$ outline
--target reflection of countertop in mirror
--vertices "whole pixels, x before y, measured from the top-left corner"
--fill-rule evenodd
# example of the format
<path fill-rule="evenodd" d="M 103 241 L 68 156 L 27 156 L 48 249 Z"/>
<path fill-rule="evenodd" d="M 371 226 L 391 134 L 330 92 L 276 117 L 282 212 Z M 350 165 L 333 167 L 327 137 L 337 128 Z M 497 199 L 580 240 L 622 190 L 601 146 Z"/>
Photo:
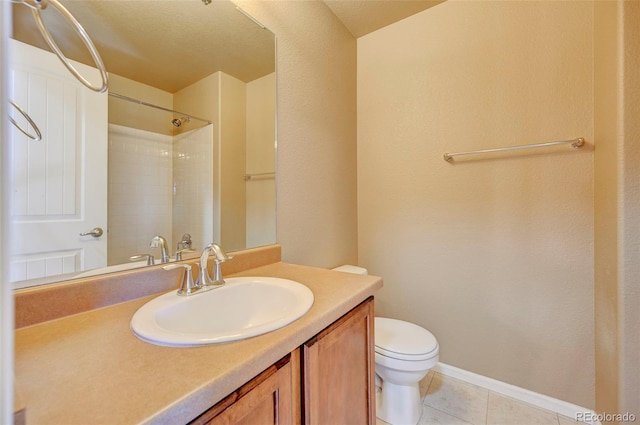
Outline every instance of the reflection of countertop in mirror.
<path fill-rule="evenodd" d="M 26 403 L 19 388 L 17 384 L 14 383 L 14 415 L 13 419 L 14 421 L 14 425 L 22 425 L 26 424 Z"/>
<path fill-rule="evenodd" d="M 371 295 L 383 285 L 379 277 L 354 275 L 322 269 L 277 262 L 233 274 L 239 276 L 275 276 L 298 281 L 308 286 L 314 293 L 314 304 L 308 313 L 293 323 L 273 332 L 238 342 L 200 347 L 182 348 L 162 347 L 143 342 L 134 336 L 129 327 L 129 321 L 136 310 L 156 295 L 148 296 L 18 329 L 16 333 L 16 377 L 26 404 L 27 423 L 67 424 L 76 423 L 186 423 L 299 346 Z"/>

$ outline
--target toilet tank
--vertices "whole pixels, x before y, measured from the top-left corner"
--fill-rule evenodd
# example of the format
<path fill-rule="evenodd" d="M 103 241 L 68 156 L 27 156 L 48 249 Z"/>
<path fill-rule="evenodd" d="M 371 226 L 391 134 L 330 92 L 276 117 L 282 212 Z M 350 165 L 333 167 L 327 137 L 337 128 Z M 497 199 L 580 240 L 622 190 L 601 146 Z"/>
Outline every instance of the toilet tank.
<path fill-rule="evenodd" d="M 358 266 L 350 265 L 342 265 L 340 266 L 332 269 L 332 270 L 337 271 L 350 273 L 362 275 L 367 275 L 368 273 L 367 269 Z"/>

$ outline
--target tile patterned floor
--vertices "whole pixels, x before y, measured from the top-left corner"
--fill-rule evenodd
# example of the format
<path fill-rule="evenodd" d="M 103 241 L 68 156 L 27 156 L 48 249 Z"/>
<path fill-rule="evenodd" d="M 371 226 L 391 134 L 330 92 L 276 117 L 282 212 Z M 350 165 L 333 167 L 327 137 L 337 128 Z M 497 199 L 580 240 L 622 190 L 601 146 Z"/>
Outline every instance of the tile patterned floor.
<path fill-rule="evenodd" d="M 572 419 L 502 395 L 481 387 L 467 383 L 463 381 L 430 371 L 420 383 L 421 396 L 423 400 L 423 411 L 418 425 L 574 425 L 579 423 Z M 377 425 L 387 425 L 384 421 L 377 419 Z"/>

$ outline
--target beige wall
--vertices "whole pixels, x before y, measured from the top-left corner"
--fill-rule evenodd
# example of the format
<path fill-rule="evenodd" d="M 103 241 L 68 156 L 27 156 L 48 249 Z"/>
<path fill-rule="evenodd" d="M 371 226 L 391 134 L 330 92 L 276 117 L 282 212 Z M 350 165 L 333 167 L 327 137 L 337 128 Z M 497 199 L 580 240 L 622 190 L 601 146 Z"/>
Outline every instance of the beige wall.
<path fill-rule="evenodd" d="M 282 246 L 283 261 L 323 267 L 331 267 L 357 260 L 356 159 L 356 41 L 322 1 L 278 1 L 236 0 L 237 4 L 275 33 L 277 40 L 277 105 L 278 113 L 277 136 L 277 240 Z"/>
<path fill-rule="evenodd" d="M 627 1 L 621 3 L 624 26 L 624 55 L 623 90 L 624 96 L 622 118 L 624 122 L 623 132 L 624 140 L 622 147 L 621 180 L 624 199 L 621 206 L 621 215 L 622 221 L 620 230 L 622 253 L 621 263 L 620 314 L 621 331 L 620 394 L 619 412 L 632 412 L 640 419 L 640 71 L 640 1 Z"/>
<path fill-rule="evenodd" d="M 594 10 L 596 18 L 594 24 L 595 37 L 594 88 L 595 101 L 594 116 L 594 129 L 598 144 L 598 149 L 594 164 L 595 177 L 594 182 L 595 210 L 594 223 L 595 249 L 595 316 L 596 408 L 602 411 L 617 411 L 619 366 L 618 357 L 618 296 L 617 292 L 618 272 L 618 221 L 618 175 L 618 94 L 617 89 L 618 59 L 617 2 L 596 2 Z"/>
<path fill-rule="evenodd" d="M 275 173 L 275 122 L 273 118 L 276 113 L 276 72 L 247 83 L 247 103 L 246 126 L 247 142 L 246 157 L 246 170 L 247 174 Z M 274 176 L 260 176 L 246 181 L 246 199 L 247 211 L 246 246 L 252 247 L 266 245 L 272 243 L 276 240 L 276 181 Z"/>
<path fill-rule="evenodd" d="M 220 197 L 221 229 L 220 243 L 225 249 L 231 251 L 246 248 L 246 191 L 244 179 L 246 164 L 246 84 L 240 80 L 225 73 L 220 73 L 220 103 L 221 107 L 219 121 L 220 125 L 221 185 Z"/>
<path fill-rule="evenodd" d="M 171 123 L 173 116 L 169 113 L 109 96 L 109 123 L 168 135 L 172 135 L 175 127 Z M 173 94 L 129 79 L 115 74 L 109 74 L 109 91 L 168 109 L 173 109 Z"/>
<path fill-rule="evenodd" d="M 448 2 L 358 39 L 358 263 L 386 280 L 377 300 L 377 314 L 410 320 L 430 329 L 440 341 L 443 362 L 586 407 L 594 407 L 593 224 L 592 145 L 577 152 L 565 147 L 443 161 L 443 153 L 568 139 L 581 136 L 593 144 L 593 64 L 592 43 L 593 5 L 587 2 Z"/>
<path fill-rule="evenodd" d="M 174 99 L 173 108 L 182 112 L 203 118 L 212 122 L 215 124 L 218 120 L 219 108 L 219 83 L 220 73 L 216 72 L 182 89 L 174 94 Z"/>
<path fill-rule="evenodd" d="M 637 72 L 640 67 L 640 2 L 595 2 L 595 136 L 599 142 L 595 161 L 595 257 L 596 407 L 598 411 L 632 413 L 640 417 L 640 363 L 637 356 L 640 351 L 640 289 L 637 284 L 640 279 L 640 188 L 638 177 L 640 173 L 640 122 L 637 117 L 640 110 L 640 77 Z"/>

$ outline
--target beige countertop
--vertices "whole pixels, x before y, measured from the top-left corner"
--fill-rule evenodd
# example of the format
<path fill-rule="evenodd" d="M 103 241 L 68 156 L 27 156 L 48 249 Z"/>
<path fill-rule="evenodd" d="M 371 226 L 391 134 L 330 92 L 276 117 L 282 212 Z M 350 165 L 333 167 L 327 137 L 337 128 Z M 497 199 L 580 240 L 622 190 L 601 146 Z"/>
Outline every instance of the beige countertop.
<path fill-rule="evenodd" d="M 130 330 L 129 322 L 136 310 L 155 296 L 149 296 L 18 329 L 15 335 L 15 372 L 26 407 L 26 424 L 126 424 L 149 423 L 177 424 L 188 422 L 319 332 L 382 287 L 382 279 L 374 276 L 364 276 L 278 262 L 238 273 L 232 276 L 273 276 L 295 280 L 308 286 L 314 294 L 314 304 L 308 313 L 293 323 L 278 330 L 242 341 L 201 347 L 179 348 L 157 346 L 139 340 Z"/>

